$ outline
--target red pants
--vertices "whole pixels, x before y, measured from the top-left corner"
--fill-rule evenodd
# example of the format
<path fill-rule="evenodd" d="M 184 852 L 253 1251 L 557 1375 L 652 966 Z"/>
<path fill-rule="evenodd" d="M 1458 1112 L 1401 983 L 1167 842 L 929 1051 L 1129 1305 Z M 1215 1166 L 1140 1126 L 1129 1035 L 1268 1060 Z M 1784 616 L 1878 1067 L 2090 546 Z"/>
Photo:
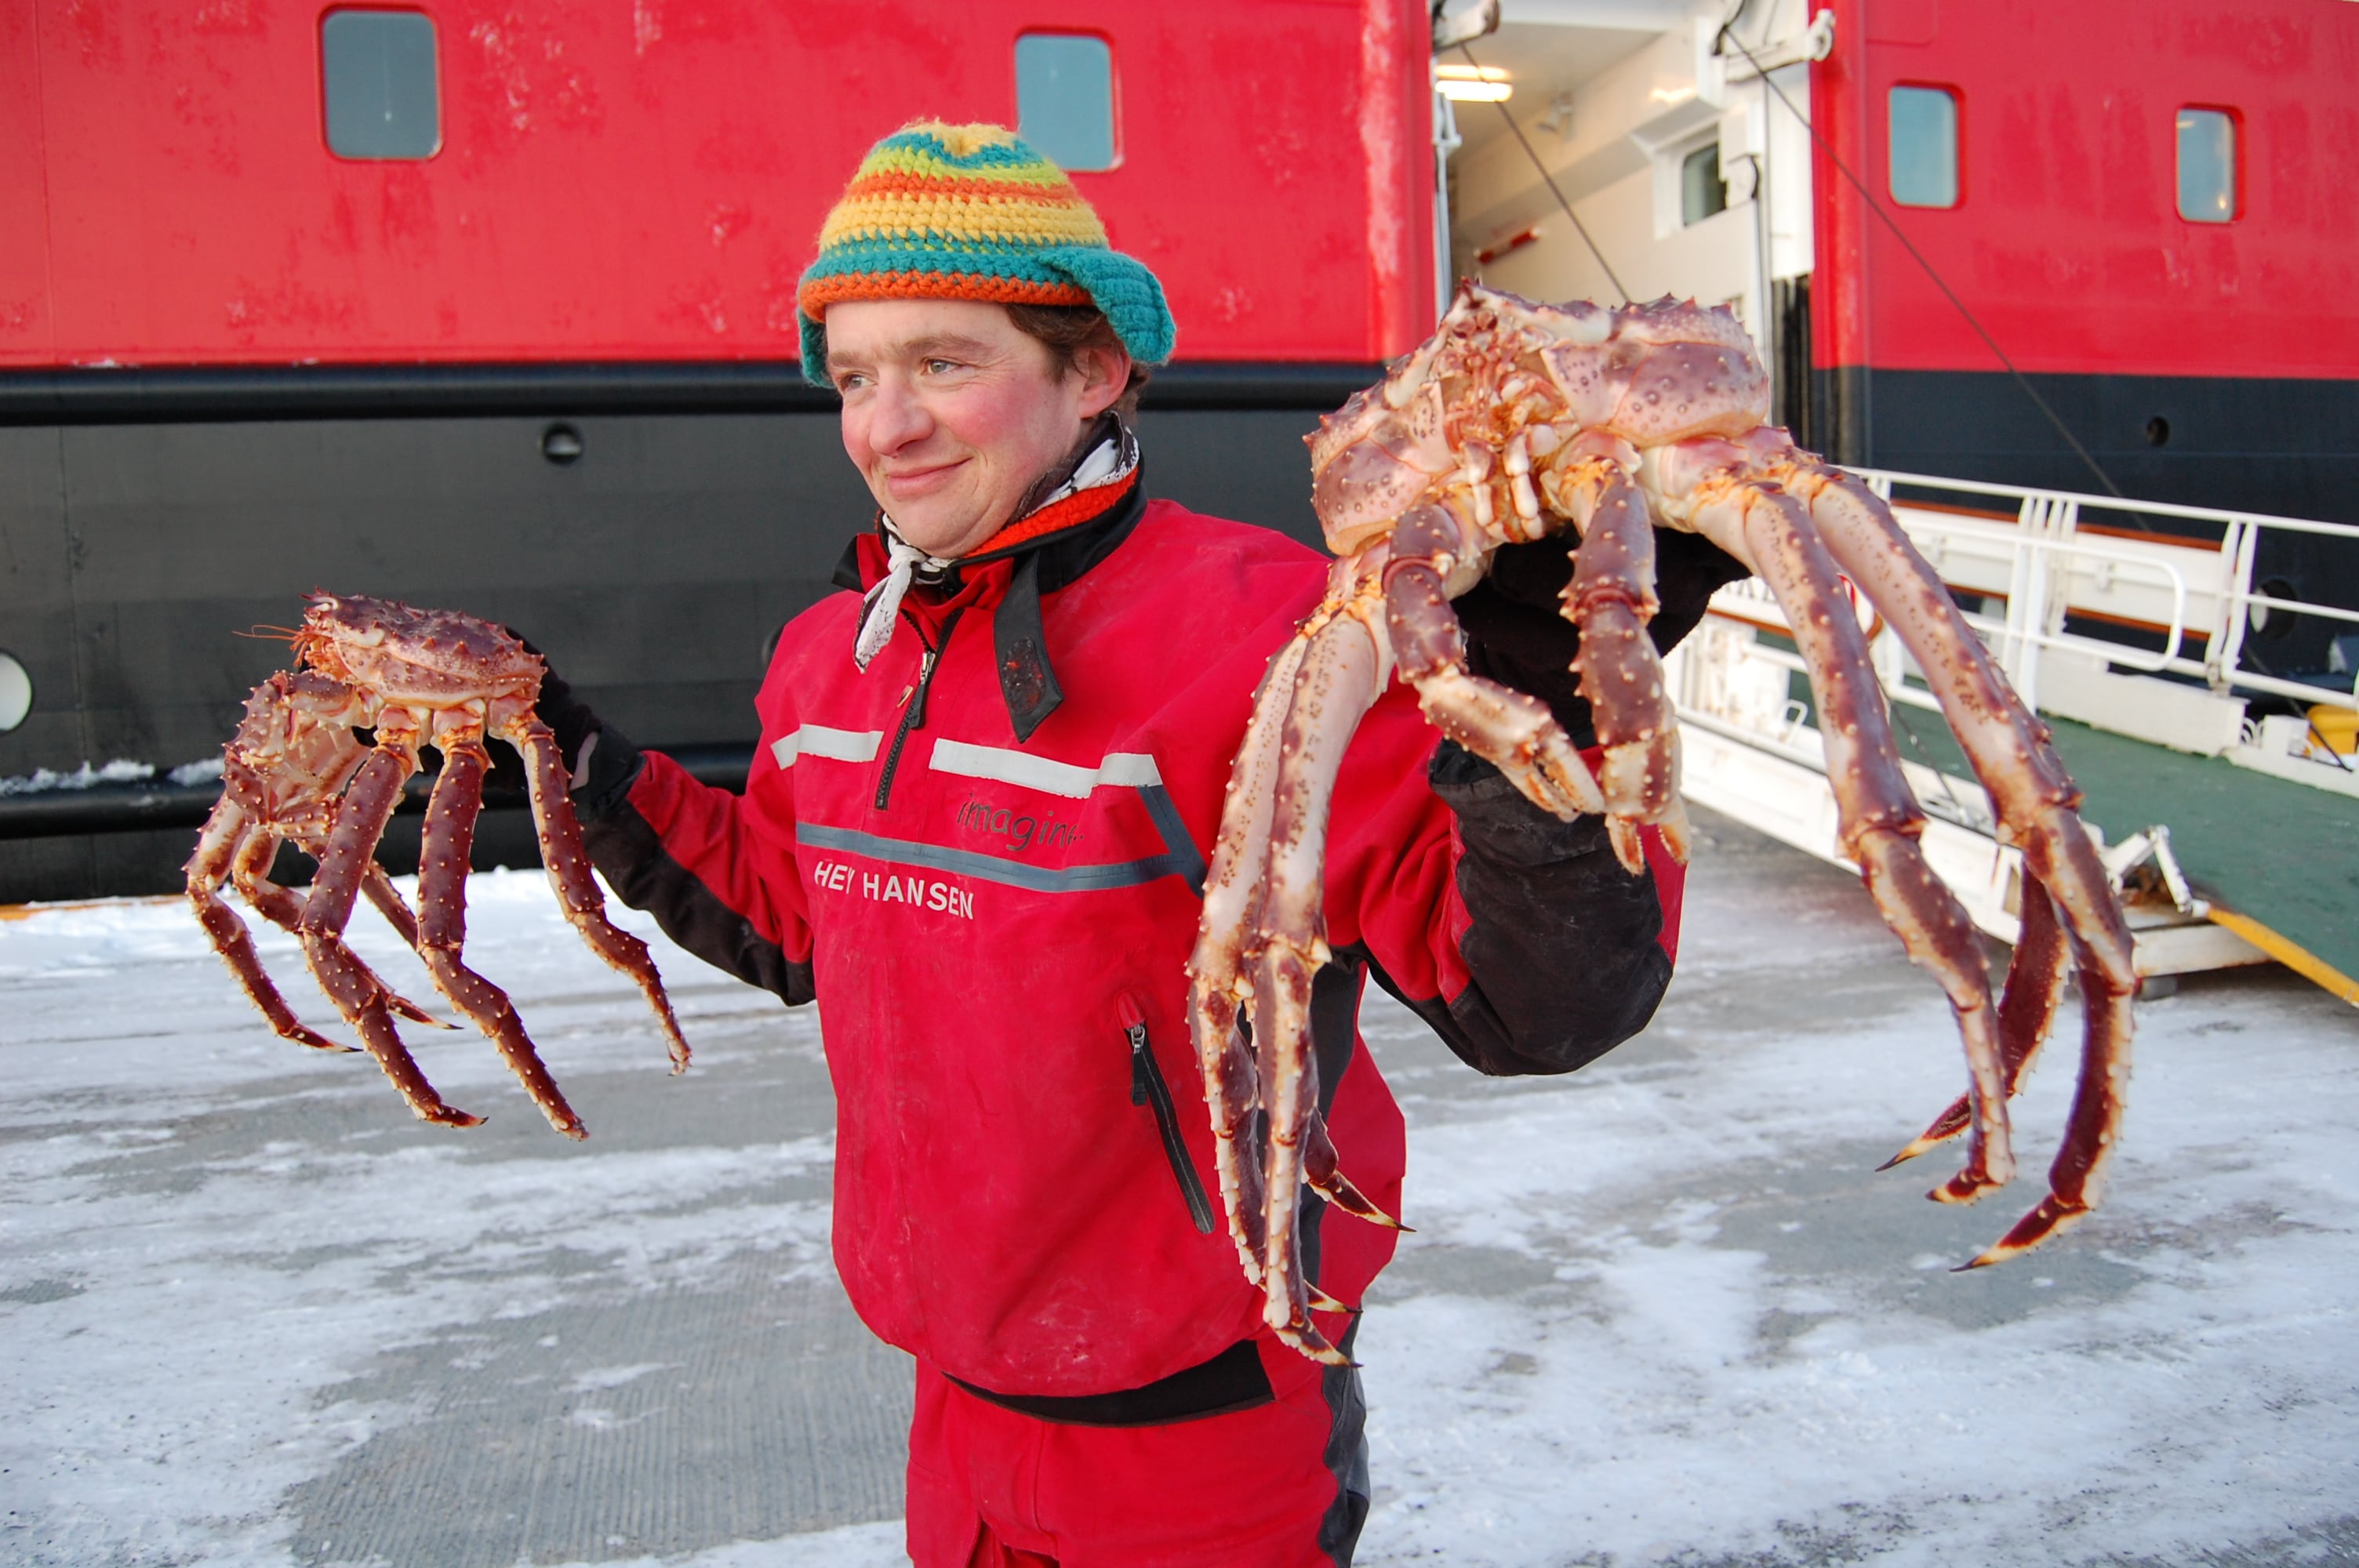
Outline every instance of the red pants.
<path fill-rule="evenodd" d="M 916 1568 L 1347 1568 L 1369 1505 L 1364 1404 L 1356 1371 L 1321 1368 L 1266 1337 L 1258 1345 L 1275 1399 L 1256 1408 L 1167 1425 L 1109 1428 L 1055 1423 L 993 1405 L 919 1363 L 908 1477 L 908 1547 Z"/>

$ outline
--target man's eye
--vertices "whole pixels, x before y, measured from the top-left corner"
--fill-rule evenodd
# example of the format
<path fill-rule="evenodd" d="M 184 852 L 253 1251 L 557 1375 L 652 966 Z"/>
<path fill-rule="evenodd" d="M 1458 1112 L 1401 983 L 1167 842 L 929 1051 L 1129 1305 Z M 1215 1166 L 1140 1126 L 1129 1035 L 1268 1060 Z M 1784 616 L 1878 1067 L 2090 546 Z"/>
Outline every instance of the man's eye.
<path fill-rule="evenodd" d="M 929 373 L 938 374 L 949 373 L 958 368 L 957 362 L 944 359 L 935 358 L 923 361 L 923 368 Z"/>

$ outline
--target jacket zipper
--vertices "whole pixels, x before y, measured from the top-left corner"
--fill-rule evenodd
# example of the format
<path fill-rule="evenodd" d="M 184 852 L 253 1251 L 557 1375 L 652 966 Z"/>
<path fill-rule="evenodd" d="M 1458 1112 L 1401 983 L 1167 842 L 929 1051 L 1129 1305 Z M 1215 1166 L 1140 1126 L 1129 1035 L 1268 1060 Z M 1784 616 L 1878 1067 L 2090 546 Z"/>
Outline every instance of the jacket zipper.
<path fill-rule="evenodd" d="M 875 799 L 875 809 L 886 810 L 906 741 L 912 730 L 922 728 L 928 694 L 949 639 L 963 611 L 963 606 L 945 619 L 940 643 L 925 644 L 919 678 L 905 704 L 903 716 L 886 756 Z M 917 631 L 922 643 L 925 635 L 921 626 Z"/>
<path fill-rule="evenodd" d="M 1170 1092 L 1150 1047 L 1143 1011 L 1127 994 L 1119 1000 L 1119 1011 L 1130 1052 L 1132 1074 L 1131 1103 L 1151 1106 L 1164 1150 L 1197 1230 L 1209 1236 L 1215 1226 L 1209 1200 L 1185 1147 Z"/>

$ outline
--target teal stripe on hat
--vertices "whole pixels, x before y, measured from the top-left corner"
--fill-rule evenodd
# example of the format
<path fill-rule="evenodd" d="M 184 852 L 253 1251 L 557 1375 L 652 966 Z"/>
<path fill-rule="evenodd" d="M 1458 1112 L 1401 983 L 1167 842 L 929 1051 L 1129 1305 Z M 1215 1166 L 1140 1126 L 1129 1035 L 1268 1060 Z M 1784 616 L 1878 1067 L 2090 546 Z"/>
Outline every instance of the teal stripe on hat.
<path fill-rule="evenodd" d="M 982 146 L 966 154 L 953 153 L 941 138 L 929 131 L 914 129 L 897 133 L 879 142 L 877 151 L 888 148 L 919 149 L 961 168 L 977 169 L 1034 167 L 1043 161 L 1042 157 L 1022 142 Z"/>

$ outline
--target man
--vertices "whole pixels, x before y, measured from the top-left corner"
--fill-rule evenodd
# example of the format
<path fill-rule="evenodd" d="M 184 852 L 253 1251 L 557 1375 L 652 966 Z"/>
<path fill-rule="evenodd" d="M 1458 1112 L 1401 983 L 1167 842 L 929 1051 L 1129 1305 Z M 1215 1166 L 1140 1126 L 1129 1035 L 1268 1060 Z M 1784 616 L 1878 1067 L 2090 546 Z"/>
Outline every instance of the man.
<path fill-rule="evenodd" d="M 1000 128 L 917 124 L 877 145 L 828 221 L 800 291 L 805 372 L 841 393 L 843 443 L 880 508 L 838 572 L 845 591 L 786 627 L 757 700 L 763 741 L 744 797 L 700 785 L 663 756 L 639 752 L 550 678 L 542 705 L 572 761 L 590 851 L 616 892 L 697 954 L 795 1004 L 824 997 L 826 1050 L 839 1103 L 834 1253 L 863 1319 L 919 1360 L 907 1506 L 909 1551 L 919 1565 L 1348 1564 L 1369 1501 L 1357 1373 L 1319 1367 L 1273 1340 L 1212 1202 L 1212 1142 L 1186 1028 L 1184 963 L 1229 769 L 1264 665 L 1321 593 L 1324 561 L 1282 536 L 1147 499 L 1129 418 L 1147 366 L 1169 357 L 1174 328 L 1153 275 L 1109 248 L 1094 214 L 1057 168 Z M 1570 1071 L 1643 1027 L 1669 979 L 1677 876 L 1625 876 L 1594 820 L 1560 824 L 1433 732 L 1397 686 L 1365 720 L 1336 794 L 1325 878 L 1330 964 L 1312 1009 L 1327 1120 L 1358 1184 L 1398 1213 L 1403 1120 L 1354 1031 L 1362 983 L 1372 974 L 1485 1073 Z M 1554 594 L 1568 574 L 1562 546 L 1541 544 L 1463 602 L 1484 670 L 1540 695 L 1585 733 Z M 1311 1279 L 1356 1305 L 1395 1238 L 1305 1197 L 1303 1248 Z M 1671 547 L 1662 627 L 1684 632 L 1727 562 Z"/>

